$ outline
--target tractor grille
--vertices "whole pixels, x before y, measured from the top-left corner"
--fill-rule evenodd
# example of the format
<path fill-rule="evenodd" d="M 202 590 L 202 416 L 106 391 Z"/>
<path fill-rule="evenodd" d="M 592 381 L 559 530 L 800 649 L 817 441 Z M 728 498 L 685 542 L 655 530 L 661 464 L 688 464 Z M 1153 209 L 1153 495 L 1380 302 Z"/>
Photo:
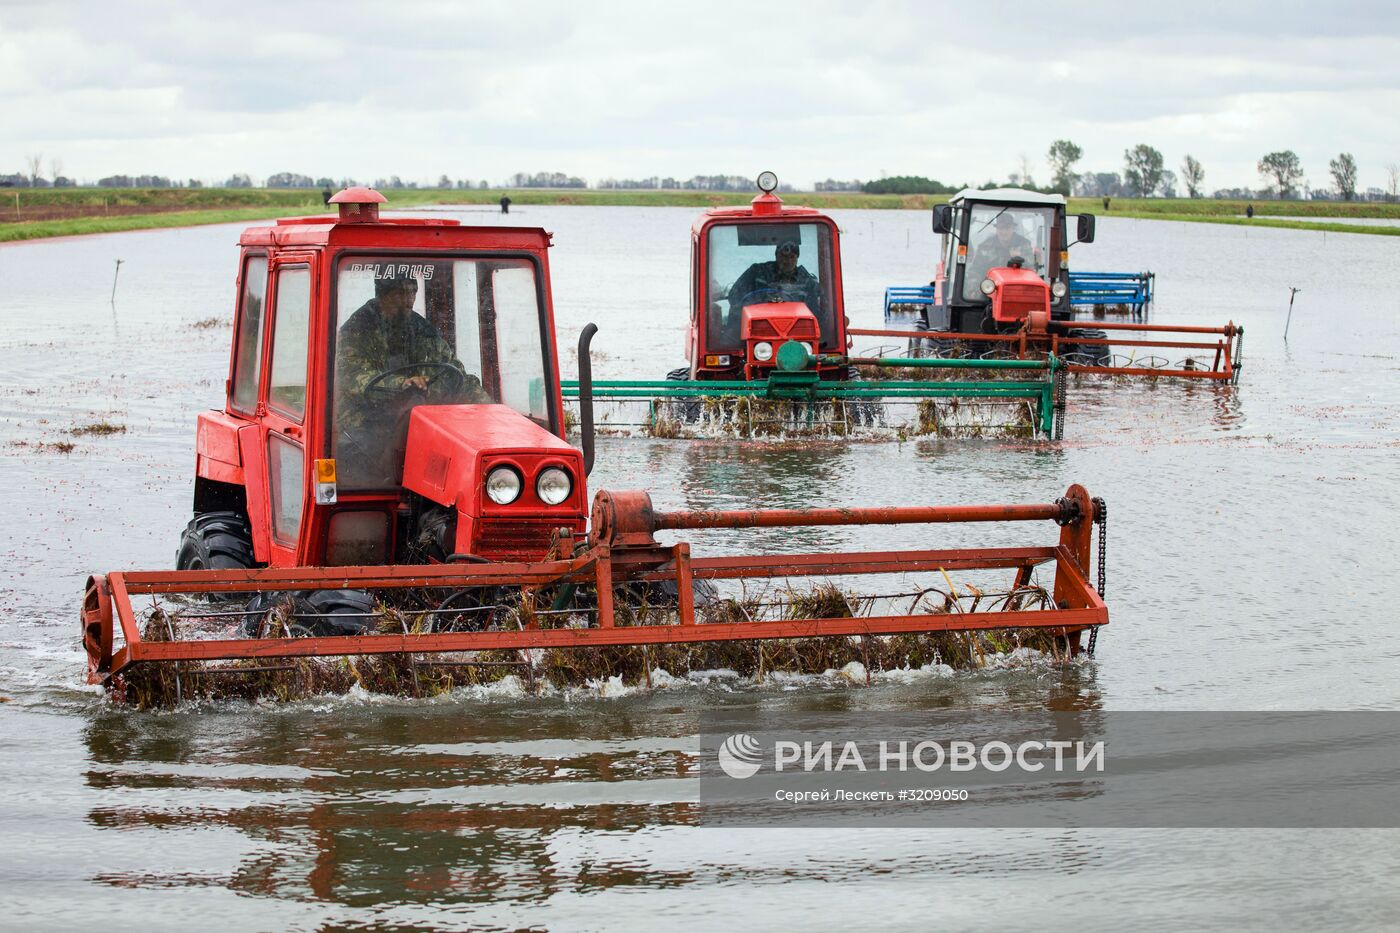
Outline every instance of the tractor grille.
<path fill-rule="evenodd" d="M 1003 285 L 1000 297 L 999 308 L 993 310 L 997 320 L 1004 322 L 1024 321 L 1032 311 L 1048 309 L 1048 299 L 1047 290 L 1033 285 Z"/>
<path fill-rule="evenodd" d="M 480 524 L 474 553 L 491 560 L 538 560 L 547 554 L 556 523 L 491 520 L 483 520 Z"/>
<path fill-rule="evenodd" d="M 1019 306 L 1029 305 L 1037 305 L 1043 303 L 1045 299 L 1045 289 L 1032 285 L 1006 285 L 1003 290 L 1003 301 L 1015 303 Z"/>
<path fill-rule="evenodd" d="M 764 319 L 757 319 L 752 322 L 750 332 L 750 337 L 775 337 L 779 336 L 778 332 L 774 325 L 769 321 Z"/>

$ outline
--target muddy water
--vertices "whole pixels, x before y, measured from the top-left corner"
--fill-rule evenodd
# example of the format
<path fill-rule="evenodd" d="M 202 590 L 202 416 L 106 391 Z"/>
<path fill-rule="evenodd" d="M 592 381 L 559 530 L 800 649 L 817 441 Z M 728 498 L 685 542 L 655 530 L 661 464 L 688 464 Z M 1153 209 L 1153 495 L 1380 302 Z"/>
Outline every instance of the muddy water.
<path fill-rule="evenodd" d="M 1394 832 L 1208 831 L 732 831 L 695 827 L 687 772 L 698 718 L 713 705 L 848 712 L 852 722 L 883 709 L 1096 707 L 1110 709 L 1393 708 L 1400 704 L 1393 586 L 1400 479 L 1400 243 L 1388 238 L 1108 219 L 1076 267 L 1158 273 L 1157 321 L 1244 323 L 1246 365 L 1241 387 L 1081 385 L 1073 388 L 1065 443 L 936 442 L 748 446 L 731 442 L 601 441 L 593 487 L 649 487 L 662 506 L 1048 501 L 1076 481 L 1110 502 L 1109 594 L 1113 617 L 1094 663 L 877 677 L 869 688 L 831 677 L 752 684 L 703 679 L 648 691 L 605 689 L 537 699 L 503 687 L 425 704 L 370 696 L 310 701 L 282 708 L 217 707 L 147 715 L 114 710 L 82 682 L 75 611 L 84 574 L 95 569 L 169 566 L 190 504 L 193 414 L 223 397 L 237 228 L 212 226 L 0 248 L 0 549 L 0 828 L 0 927 L 64 929 L 96 922 L 167 930 L 210 921 L 233 930 L 354 926 L 614 928 L 688 918 L 703 926 L 922 927 L 1376 927 L 1395 925 L 1400 844 Z M 599 375 L 659 375 L 681 363 L 690 210 L 531 207 L 509 219 L 553 229 L 556 312 L 564 343 L 596 320 Z M 844 212 L 847 300 L 854 323 L 876 326 L 884 286 L 928 281 L 934 245 L 924 213 Z M 1031 543 L 1050 530 L 992 527 L 937 530 L 940 543 Z M 825 531 L 816 539 L 832 547 L 931 541 L 927 530 Z M 752 532 L 697 536 L 697 550 L 777 547 L 783 535 Z M 1287 345 L 1282 337 L 1289 285 L 1301 287 Z M 69 433 L 96 422 L 126 429 L 108 437 Z M 115 259 L 123 258 L 114 306 L 108 302 Z M 471 210 L 463 220 L 498 224 L 500 216 Z"/>

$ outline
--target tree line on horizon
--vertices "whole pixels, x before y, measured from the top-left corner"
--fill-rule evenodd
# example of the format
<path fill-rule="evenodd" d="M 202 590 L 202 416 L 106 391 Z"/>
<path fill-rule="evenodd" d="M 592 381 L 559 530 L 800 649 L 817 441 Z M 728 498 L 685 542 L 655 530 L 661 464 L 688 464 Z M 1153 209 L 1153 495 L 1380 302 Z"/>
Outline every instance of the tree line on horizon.
<path fill-rule="evenodd" d="M 1005 182 L 988 179 L 980 188 L 1009 186 L 1082 197 L 1178 197 L 1178 185 L 1184 186 L 1186 198 L 1204 198 L 1205 169 L 1189 152 L 1182 159 L 1180 175 L 1165 166 L 1164 155 L 1152 145 L 1138 144 L 1124 151 L 1123 172 L 1077 172 L 1084 150 L 1071 140 L 1063 139 L 1052 142 L 1046 156 L 1052 173 L 1049 186 L 1036 186 L 1029 158 L 1022 154 L 1018 171 L 1010 173 Z M 754 190 L 753 178 L 736 175 L 697 175 L 687 179 L 656 176 L 640 179 L 605 178 L 592 185 L 583 178 L 559 172 L 515 173 L 498 187 L 484 180 L 454 179 L 443 173 L 435 185 L 424 185 L 395 176 L 375 179 L 369 186 L 384 190 L 421 188 L 453 189 L 526 188 L 626 190 L 648 189 L 741 192 Z M 1305 184 L 1302 161 L 1291 149 L 1264 154 L 1255 165 L 1266 185 L 1261 189 L 1217 189 L 1209 197 L 1234 199 L 1275 197 L 1283 199 L 1294 198 Z M 924 176 L 900 175 L 865 181 L 828 179 L 814 183 L 816 192 L 861 192 L 869 194 L 946 195 L 974 185 L 950 185 Z M 42 155 L 26 156 L 26 171 L 0 176 L 0 187 L 39 188 L 78 188 L 80 183 L 62 174 L 63 160 L 52 156 L 49 161 L 51 180 L 42 176 Z M 199 179 L 175 180 L 159 175 L 113 175 L 98 179 L 93 188 L 205 188 L 205 183 Z M 314 177 L 290 171 L 269 175 L 261 187 L 274 189 L 341 188 L 362 184 L 351 178 Z M 1358 198 L 1358 166 L 1353 154 L 1342 152 L 1328 164 L 1336 195 L 1347 202 Z M 1400 197 L 1400 163 L 1385 165 L 1388 181 L 1386 189 L 1370 188 L 1364 194 L 1393 201 Z M 220 187 L 238 189 L 258 187 L 247 173 L 234 173 Z M 1311 189 L 1312 198 L 1333 193 L 1328 189 Z M 793 192 L 792 185 L 780 184 L 778 191 Z"/>
<path fill-rule="evenodd" d="M 981 185 L 948 185 L 923 176 L 893 176 L 865 182 L 827 179 L 814 185 L 816 191 L 859 191 L 871 194 L 950 194 L 965 188 L 1019 187 L 1042 192 L 1089 198 L 1134 197 L 1178 198 L 1178 184 L 1183 185 L 1187 198 L 1203 198 L 1205 171 L 1202 163 L 1190 154 L 1184 155 L 1179 174 L 1166 168 L 1163 153 L 1148 144 L 1139 144 L 1123 151 L 1123 172 L 1075 172 L 1084 150 L 1070 140 L 1055 140 L 1048 149 L 1047 160 L 1051 168 L 1051 184 L 1042 187 L 1035 184 L 1028 157 L 1021 156 L 1020 170 L 1010 174 L 1005 181 L 987 180 Z M 1266 183 L 1263 189 L 1233 188 L 1215 190 L 1209 197 L 1222 199 L 1291 198 L 1299 193 L 1304 174 L 1300 158 L 1291 149 L 1264 154 L 1255 166 Z M 1358 166 L 1353 154 L 1343 152 L 1329 162 L 1329 171 L 1337 196 L 1348 201 L 1358 198 Z M 1387 189 L 1371 189 L 1366 193 L 1394 200 L 1400 195 L 1400 164 L 1387 164 Z M 1312 197 L 1333 192 L 1325 189 L 1312 189 Z"/>

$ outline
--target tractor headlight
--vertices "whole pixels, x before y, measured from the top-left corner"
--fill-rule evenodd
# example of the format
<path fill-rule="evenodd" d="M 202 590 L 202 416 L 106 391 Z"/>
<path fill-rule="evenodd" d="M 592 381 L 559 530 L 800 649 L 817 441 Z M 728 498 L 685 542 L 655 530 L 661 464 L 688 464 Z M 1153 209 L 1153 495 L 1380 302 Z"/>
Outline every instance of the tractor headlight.
<path fill-rule="evenodd" d="M 1057 299 L 1062 298 L 1067 292 L 1067 285 L 1062 281 L 1057 281 L 1052 284 L 1051 289 L 1052 295 Z"/>
<path fill-rule="evenodd" d="M 774 352 L 772 344 L 768 342 L 757 342 L 753 348 L 753 355 L 756 360 L 762 362 L 768 362 L 773 358 Z"/>
<path fill-rule="evenodd" d="M 991 296 L 994 292 L 996 288 L 996 283 L 989 278 L 983 280 L 980 284 L 980 290 L 984 295 Z"/>
<path fill-rule="evenodd" d="M 815 343 L 805 343 L 804 345 L 811 356 L 816 357 L 818 354 L 818 349 Z"/>
<path fill-rule="evenodd" d="M 520 474 L 513 468 L 506 466 L 500 466 L 493 469 L 488 473 L 485 484 L 487 496 L 496 504 L 507 505 L 517 500 L 521 493 L 523 484 Z"/>
<path fill-rule="evenodd" d="M 572 491 L 572 479 L 566 471 L 558 467 L 548 467 L 539 474 L 536 481 L 536 492 L 541 501 L 550 506 L 556 506 L 567 500 Z"/>

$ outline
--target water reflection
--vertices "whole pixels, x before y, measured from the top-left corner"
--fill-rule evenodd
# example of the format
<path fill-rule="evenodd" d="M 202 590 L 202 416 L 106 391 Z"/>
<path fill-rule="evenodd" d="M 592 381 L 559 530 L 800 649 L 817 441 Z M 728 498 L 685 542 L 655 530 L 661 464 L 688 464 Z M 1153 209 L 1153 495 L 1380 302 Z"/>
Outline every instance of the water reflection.
<path fill-rule="evenodd" d="M 1213 382 L 1208 388 L 1211 396 L 1211 420 L 1219 431 L 1241 431 L 1248 426 L 1240 391 L 1238 387 Z"/>
<path fill-rule="evenodd" d="M 833 486 L 845 458 L 846 445 L 829 442 L 812 442 L 774 446 L 756 442 L 727 444 L 688 443 L 682 453 L 678 485 L 686 508 L 729 508 L 756 503 L 772 508 L 799 508 L 822 503 L 825 491 Z"/>
<path fill-rule="evenodd" d="M 629 832 L 648 826 L 694 824 L 695 806 L 687 801 L 633 801 L 635 782 L 684 778 L 693 766 L 689 755 L 667 747 L 599 753 L 558 710 L 531 740 L 515 734 L 510 752 L 502 754 L 499 729 L 479 728 L 459 710 L 385 709 L 369 715 L 347 707 L 309 731 L 293 727 L 297 718 L 265 711 L 242 716 L 212 713 L 163 716 L 115 715 L 97 717 L 84 732 L 93 767 L 86 784 L 97 791 L 87 821 L 99 831 L 178 833 L 197 837 L 211 854 L 234 855 L 233 868 L 217 879 L 201 871 L 163 871 L 141 864 L 104 869 L 94 880 L 114 886 L 160 888 L 211 884 L 266 898 L 330 900 L 351 906 L 384 903 L 476 903 L 547 898 L 562 889 L 639 886 L 654 888 L 686 883 L 689 874 L 660 872 L 622 862 L 560 866 L 550 839 L 560 831 Z M 558 757 L 535 752 L 540 733 L 566 739 L 573 751 Z M 610 800 L 590 803 L 587 798 L 597 785 L 619 788 Z M 582 722 L 596 730 L 603 722 L 584 714 Z M 534 803 L 520 787 L 541 789 Z"/>
<path fill-rule="evenodd" d="M 795 715 L 832 714 L 833 728 L 860 720 L 924 710 L 943 719 L 953 709 L 984 725 L 1039 712 L 1100 710 L 1101 696 L 1093 664 L 1014 670 L 791 692 L 775 684 L 712 693 L 701 689 L 608 702 L 522 698 L 506 704 L 466 700 L 439 705 L 389 704 L 366 708 L 350 703 L 241 711 L 211 709 L 164 715 L 111 713 L 93 717 L 84 730 L 91 793 L 86 822 L 101 834 L 116 832 L 148 840 L 121 864 L 106 864 L 91 879 L 103 885 L 149 889 L 218 887 L 266 899 L 328 902 L 348 906 L 528 903 L 600 889 L 704 887 L 710 876 L 690 864 L 668 867 L 623 851 L 580 859 L 558 840 L 699 826 L 705 816 L 695 798 L 695 736 L 718 711 L 781 721 Z M 196 860 L 175 867 L 158 855 L 175 841 Z"/>

